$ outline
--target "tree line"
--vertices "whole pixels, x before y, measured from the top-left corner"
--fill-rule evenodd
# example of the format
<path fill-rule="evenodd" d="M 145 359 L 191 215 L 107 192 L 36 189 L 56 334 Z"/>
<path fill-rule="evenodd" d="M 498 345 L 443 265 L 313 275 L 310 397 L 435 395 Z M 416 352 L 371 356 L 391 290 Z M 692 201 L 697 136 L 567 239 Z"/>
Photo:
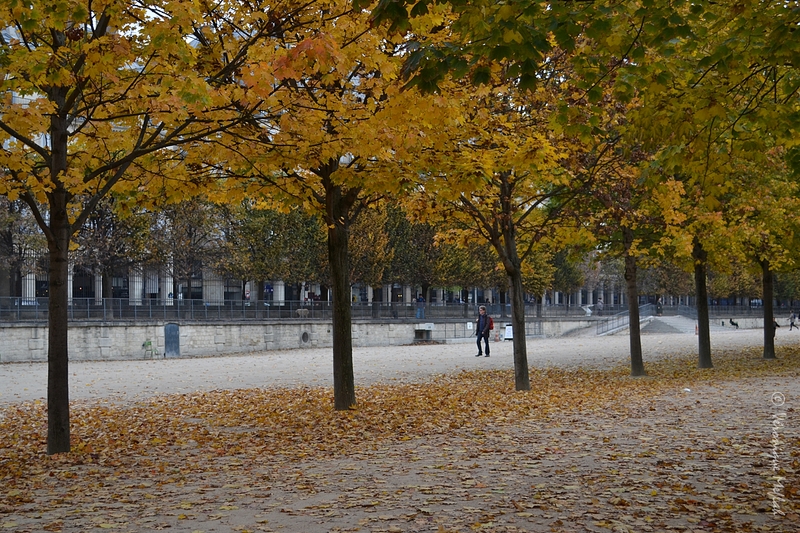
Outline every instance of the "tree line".
<path fill-rule="evenodd" d="M 798 89 L 798 11 L 786 2 L 691 3 L 539 2 L 500 3 L 481 0 L 364 2 L 279 0 L 216 4 L 180 1 L 31 2 L 5 4 L 0 11 L 0 58 L 5 72 L 0 105 L 0 195 L 25 204 L 46 241 L 50 290 L 48 344 L 48 453 L 69 451 L 67 283 L 70 251 L 84 229 L 106 208 L 128 214 L 197 199 L 232 207 L 250 201 L 255 208 L 316 217 L 323 231 L 332 297 L 334 402 L 337 411 L 355 407 L 349 296 L 357 247 L 351 236 L 362 219 L 388 205 L 400 206 L 410 219 L 434 226 L 441 241 L 474 250 L 489 246 L 509 291 L 513 328 L 523 332 L 525 287 L 540 278 L 549 253 L 575 249 L 593 249 L 622 261 L 629 301 L 637 301 L 639 269 L 666 259 L 694 276 L 700 326 L 698 366 L 712 367 L 708 325 L 708 271 L 728 272 L 734 264 L 758 266 L 765 305 L 765 358 L 774 357 L 771 327 L 775 272 L 794 271 L 797 253 Z M 530 389 L 525 338 L 514 336 L 515 388 Z M 644 374 L 635 305 L 631 308 L 632 374 Z"/>
<path fill-rule="evenodd" d="M 206 268 L 227 279 L 239 282 L 243 290 L 247 281 L 257 281 L 253 299 L 263 297 L 265 284 L 278 279 L 291 285 L 316 284 L 328 288 L 330 277 L 325 248 L 325 233 L 318 218 L 296 211 L 287 213 L 256 208 L 250 203 L 216 205 L 196 199 L 165 205 L 160 210 L 121 214 L 104 202 L 75 237 L 76 247 L 69 256 L 74 268 L 103 278 L 102 292 L 96 297 L 113 298 L 111 278 L 124 276 L 132 266 L 165 273 L 184 286 Z M 504 303 L 505 278 L 490 247 L 462 247 L 442 239 L 445 233 L 428 223 L 412 222 L 403 209 L 386 205 L 360 218 L 350 232 L 350 282 L 377 290 L 389 283 L 418 287 L 426 301 L 432 301 L 430 288 L 444 288 L 459 299 L 471 288 L 499 288 Z M 536 266 L 536 276 L 525 284 L 526 300 L 536 302 L 557 291 L 567 296 L 564 306 L 579 305 L 568 297 L 579 291 L 624 286 L 624 264 L 593 249 L 572 248 L 547 251 L 546 260 Z M 31 273 L 46 275 L 46 241 L 22 203 L 0 198 L 3 245 L 0 249 L 0 266 L 3 272 L 0 294 L 13 297 L 19 277 Z M 750 265 L 736 263 L 726 271 L 709 271 L 708 292 L 712 304 L 741 306 L 761 297 L 760 275 Z M 638 292 L 649 299 L 695 295 L 692 275 L 666 259 L 643 268 L 638 280 Z M 775 274 L 775 300 L 790 309 L 800 297 L 800 270 Z"/>

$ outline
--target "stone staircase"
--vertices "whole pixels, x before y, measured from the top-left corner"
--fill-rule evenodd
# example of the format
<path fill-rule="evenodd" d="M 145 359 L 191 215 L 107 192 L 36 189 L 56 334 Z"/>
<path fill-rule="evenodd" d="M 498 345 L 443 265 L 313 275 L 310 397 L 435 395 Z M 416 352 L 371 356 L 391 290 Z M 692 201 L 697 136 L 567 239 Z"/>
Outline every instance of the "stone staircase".
<path fill-rule="evenodd" d="M 671 333 L 684 334 L 695 334 L 696 321 L 686 317 L 677 315 L 675 316 L 670 316 L 652 317 L 649 323 L 642 326 L 641 331 L 642 334 L 667 334 Z M 711 320 L 710 325 L 710 331 L 720 331 L 731 328 L 723 326 L 721 321 L 715 320 Z"/>

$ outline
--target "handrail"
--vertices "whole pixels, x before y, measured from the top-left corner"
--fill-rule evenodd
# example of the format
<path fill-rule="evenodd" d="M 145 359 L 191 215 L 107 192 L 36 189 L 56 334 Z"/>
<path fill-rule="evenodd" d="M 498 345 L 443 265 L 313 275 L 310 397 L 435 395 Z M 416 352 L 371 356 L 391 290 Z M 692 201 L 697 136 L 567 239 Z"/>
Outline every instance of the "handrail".
<path fill-rule="evenodd" d="M 628 310 L 616 314 L 606 319 L 602 319 L 598 321 L 596 329 L 597 336 L 616 329 L 622 328 L 630 324 L 630 311 Z M 656 307 L 654 304 L 647 303 L 649 304 L 640 305 L 639 310 L 640 322 L 642 317 L 655 315 Z"/>

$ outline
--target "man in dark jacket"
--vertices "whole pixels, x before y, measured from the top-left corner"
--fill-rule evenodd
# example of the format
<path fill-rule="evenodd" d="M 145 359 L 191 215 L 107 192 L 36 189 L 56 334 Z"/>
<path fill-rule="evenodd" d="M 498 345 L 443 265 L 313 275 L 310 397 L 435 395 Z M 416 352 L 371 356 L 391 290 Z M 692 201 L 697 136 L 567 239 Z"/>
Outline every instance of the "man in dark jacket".
<path fill-rule="evenodd" d="M 490 318 L 486 311 L 486 307 L 482 305 L 479 308 L 479 314 L 476 320 L 476 330 L 478 352 L 476 357 L 479 357 L 483 355 L 482 351 L 481 340 L 484 339 L 485 349 L 485 357 L 490 357 L 489 339 L 490 331 Z"/>

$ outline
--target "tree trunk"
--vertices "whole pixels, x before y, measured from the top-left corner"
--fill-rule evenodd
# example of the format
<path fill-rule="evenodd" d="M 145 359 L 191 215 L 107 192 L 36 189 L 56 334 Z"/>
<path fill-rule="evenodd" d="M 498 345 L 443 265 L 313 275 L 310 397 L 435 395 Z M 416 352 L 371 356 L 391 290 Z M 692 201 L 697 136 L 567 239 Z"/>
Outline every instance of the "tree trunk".
<path fill-rule="evenodd" d="M 524 292 L 523 288 L 521 271 L 518 267 L 510 277 L 511 317 L 513 336 L 514 365 L 515 373 L 515 389 L 518 391 L 525 391 L 530 390 L 530 386 L 527 356 L 526 334 L 524 308 Z"/>
<path fill-rule="evenodd" d="M 333 361 L 334 393 L 334 410 L 346 410 L 356 406 L 352 353 L 351 309 L 348 258 L 348 229 L 347 225 L 349 207 L 342 195 L 341 186 L 330 186 L 327 190 L 327 202 L 328 250 L 332 281 Z"/>
<path fill-rule="evenodd" d="M 266 301 L 266 280 L 258 280 L 255 284 L 255 294 L 251 293 L 251 301 L 254 301 L 259 308 L 263 308 L 262 301 Z"/>
<path fill-rule="evenodd" d="M 377 319 L 381 317 L 382 291 L 382 287 L 378 286 L 373 288 L 373 293 L 371 310 L 372 314 L 372 318 Z"/>
<path fill-rule="evenodd" d="M 68 252 L 71 233 L 67 210 L 67 193 L 59 187 L 50 196 L 50 202 L 48 247 L 49 269 L 48 372 L 47 398 L 48 408 L 48 425 L 47 454 L 70 452 L 70 421 L 68 365 Z"/>
<path fill-rule="evenodd" d="M 47 455 L 70 452 L 70 419 L 68 365 L 68 252 L 72 231 L 69 218 L 68 205 L 71 197 L 60 181 L 66 171 L 69 135 L 66 117 L 55 113 L 50 119 L 51 163 L 49 171 L 55 187 L 48 195 L 49 212 L 46 223 L 40 217 L 39 224 L 47 224 L 44 228 L 48 246 L 49 272 L 48 337 L 48 379 L 47 384 L 48 422 Z M 59 107 L 63 107 L 66 92 L 65 88 L 55 88 L 49 98 Z M 33 199 L 29 197 L 28 202 L 35 211 L 38 207 Z"/>
<path fill-rule="evenodd" d="M 763 299 L 764 321 L 764 342 L 763 359 L 776 359 L 774 346 L 775 330 L 775 326 L 773 304 L 774 289 L 773 282 L 773 274 L 768 260 L 761 260 L 762 274 L 762 285 Z"/>
<path fill-rule="evenodd" d="M 0 298 L 5 298 L 13 296 L 12 287 L 12 269 L 0 263 Z M 0 252 L 0 258 L 8 257 Z"/>
<path fill-rule="evenodd" d="M 508 291 L 506 290 L 500 290 L 498 296 L 498 304 L 499 302 L 504 309 L 506 303 L 511 303 L 507 301 L 507 295 Z"/>
<path fill-rule="evenodd" d="M 14 264 L 14 236 L 12 231 L 0 231 L 0 298 L 15 296 L 13 281 L 13 274 L 14 268 L 10 266 Z M 13 213 L 10 202 L 9 201 L 8 213 L 11 214 Z"/>
<path fill-rule="evenodd" d="M 695 286 L 696 285 L 699 355 L 698 364 L 699 368 L 713 368 L 711 356 L 709 312 L 706 282 L 706 269 L 707 253 L 703 248 L 701 243 L 695 238 L 692 255 L 694 260 Z"/>
<path fill-rule="evenodd" d="M 113 298 L 113 271 L 110 267 L 102 270 L 102 298 L 107 299 Z"/>
<path fill-rule="evenodd" d="M 633 234 L 630 229 L 624 228 L 624 235 L 626 252 L 625 259 L 625 271 L 624 275 L 626 282 L 626 289 L 629 306 L 629 326 L 631 369 L 631 376 L 645 376 L 646 372 L 644 366 L 641 342 L 640 319 L 638 301 L 637 276 L 637 269 L 636 258 L 629 253 L 629 249 L 633 242 Z"/>

